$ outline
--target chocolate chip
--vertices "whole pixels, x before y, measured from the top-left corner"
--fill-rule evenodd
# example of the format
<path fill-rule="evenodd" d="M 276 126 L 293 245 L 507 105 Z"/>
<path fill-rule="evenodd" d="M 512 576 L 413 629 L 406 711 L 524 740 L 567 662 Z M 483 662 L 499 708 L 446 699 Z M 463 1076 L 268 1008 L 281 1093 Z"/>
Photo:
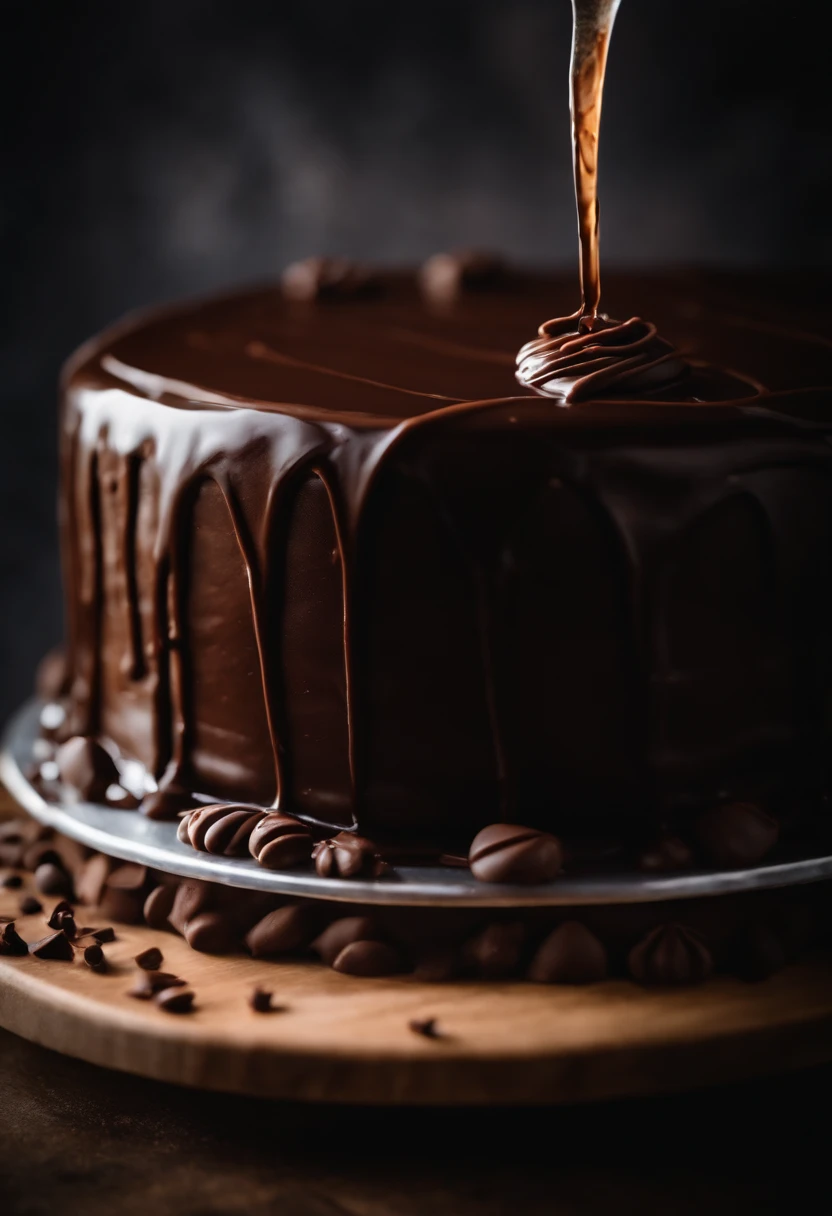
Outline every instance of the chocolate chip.
<path fill-rule="evenodd" d="M 142 969 L 146 971 L 158 971 L 163 961 L 163 956 L 161 950 L 157 947 L 149 947 L 137 955 L 134 960 L 137 965 Z"/>
<path fill-rule="evenodd" d="M 67 900 L 63 900 L 54 906 L 47 922 L 48 927 L 57 931 L 62 929 L 62 924 L 63 918 L 67 915 L 74 918 L 74 908 Z"/>
<path fill-rule="evenodd" d="M 76 791 L 82 798 L 98 802 L 103 801 L 108 787 L 119 782 L 119 774 L 112 756 L 94 739 L 84 736 L 73 736 L 58 749 L 55 758 L 61 780 Z"/>
<path fill-rule="evenodd" d="M 9 890 L 19 890 L 23 884 L 23 878 L 19 875 L 15 874 L 11 874 L 4 877 L 0 882 L 0 887 Z"/>
<path fill-rule="evenodd" d="M 409 1029 L 414 1033 L 427 1038 L 436 1039 L 443 1037 L 441 1032 L 438 1027 L 436 1018 L 432 1017 L 422 1019 L 416 1018 L 409 1020 L 408 1025 Z"/>
<path fill-rule="evenodd" d="M 104 953 L 101 947 L 98 943 L 93 943 L 85 948 L 83 954 L 84 962 L 94 970 L 101 971 L 106 968 L 106 961 Z"/>
<path fill-rule="evenodd" d="M 264 810 L 242 804 L 224 803 L 202 807 L 192 811 L 180 821 L 177 833 L 179 839 L 196 849 L 217 855 L 232 856 L 245 856 L 248 852 L 252 831 L 265 814 Z"/>
<path fill-rule="evenodd" d="M 299 904 L 289 904 L 270 912 L 257 923 L 248 933 L 245 938 L 245 943 L 254 958 L 291 952 L 308 945 L 313 935 L 311 911 L 308 906 Z"/>
<path fill-rule="evenodd" d="M 291 868 L 309 860 L 312 852 L 312 836 L 309 828 L 293 817 L 274 812 L 263 816 L 254 827 L 249 840 L 249 852 L 263 866 L 274 869 Z"/>
<path fill-rule="evenodd" d="M 43 960 L 72 961 L 74 957 L 73 948 L 67 936 L 63 932 L 57 931 L 29 945 L 29 954 Z"/>
<path fill-rule="evenodd" d="M 116 935 L 115 930 L 111 927 L 104 927 L 104 928 L 92 931 L 91 935 L 97 943 L 105 944 L 116 940 Z"/>
<path fill-rule="evenodd" d="M 497 922 L 487 926 L 463 945 L 463 957 L 466 967 L 479 977 L 494 980 L 517 975 L 521 963 L 526 939 L 526 929 L 521 922 Z"/>
<path fill-rule="evenodd" d="M 292 264 L 286 268 L 281 277 L 282 294 L 288 299 L 303 302 L 344 299 L 371 294 L 380 288 L 380 278 L 368 269 L 346 258 L 334 257 L 311 257 Z"/>
<path fill-rule="evenodd" d="M 155 1003 L 166 1012 L 174 1014 L 186 1014 L 192 1012 L 195 998 L 194 992 L 184 988 L 180 990 L 169 988 L 155 994 Z"/>
<path fill-rule="evenodd" d="M 73 913 L 63 912 L 56 919 L 57 923 L 53 927 L 63 932 L 68 939 L 73 940 L 77 935 L 77 928 Z"/>
<path fill-rule="evenodd" d="M 137 999 L 150 1000 L 155 994 L 170 988 L 180 988 L 186 986 L 186 981 L 170 973 L 157 971 L 153 972 L 140 972 L 128 994 Z"/>
<path fill-rule="evenodd" d="M 366 916 L 342 917 L 334 921 L 311 943 L 311 947 L 327 965 L 331 965 L 345 947 L 354 942 L 364 940 L 381 940 L 377 926 L 371 918 Z"/>
<path fill-rule="evenodd" d="M 28 943 L 17 934 L 14 921 L 8 921 L 0 931 L 0 955 L 9 956 L 23 956 L 28 954 L 29 948 Z"/>
<path fill-rule="evenodd" d="M 249 1004 L 253 1011 L 259 1013 L 268 1013 L 278 1011 L 278 1007 L 273 1004 L 273 993 L 256 986 L 249 996 Z"/>
<path fill-rule="evenodd" d="M 629 971 L 633 978 L 645 985 L 679 986 L 700 983 L 710 975 L 713 969 L 713 958 L 701 936 L 683 925 L 670 923 L 653 929 L 631 950 L 628 959 Z"/>
<path fill-rule="evenodd" d="M 663 835 L 646 848 L 639 858 L 639 868 L 646 872 L 662 873 L 679 871 L 691 868 L 694 861 L 693 849 L 679 837 L 671 835 Z"/>
<path fill-rule="evenodd" d="M 582 924 L 576 921 L 566 921 L 554 929 L 541 944 L 533 958 L 528 971 L 528 978 L 534 982 L 578 985 L 598 982 L 607 977 L 608 965 L 606 949 L 596 936 Z"/>
<path fill-rule="evenodd" d="M 385 942 L 363 940 L 352 942 L 341 951 L 332 963 L 333 969 L 344 974 L 366 977 L 378 977 L 395 974 L 403 970 L 403 962 L 396 950 Z"/>
<path fill-rule="evenodd" d="M 161 930 L 169 927 L 168 919 L 172 910 L 177 888 L 171 884 L 162 884 L 150 892 L 143 906 L 143 917 L 146 924 L 153 929 Z"/>
<path fill-rule="evenodd" d="M 43 911 L 43 907 L 40 901 L 31 895 L 26 895 L 20 900 L 19 908 L 21 915 L 34 915 Z"/>
<path fill-rule="evenodd" d="M 238 940 L 229 919 L 218 912 L 205 912 L 195 917 L 186 924 L 184 936 L 189 946 L 199 952 L 211 954 L 225 954 L 239 945 Z"/>
<path fill-rule="evenodd" d="M 548 882 L 558 876 L 563 862 L 563 849 L 560 841 L 548 833 L 517 825 L 493 824 L 479 832 L 472 842 L 469 854 L 470 869 L 476 879 L 482 882 L 532 884 Z"/>
<path fill-rule="evenodd" d="M 42 895 L 59 895 L 70 896 L 72 892 L 72 881 L 69 875 L 58 865 L 52 862 L 44 862 L 36 868 L 34 875 L 34 883 Z"/>
<path fill-rule="evenodd" d="M 774 848 L 779 836 L 779 822 L 759 807 L 751 803 L 736 802 L 718 805 L 701 814 L 696 826 L 698 840 L 714 866 L 729 868 L 741 868 L 754 865 L 760 861 Z"/>

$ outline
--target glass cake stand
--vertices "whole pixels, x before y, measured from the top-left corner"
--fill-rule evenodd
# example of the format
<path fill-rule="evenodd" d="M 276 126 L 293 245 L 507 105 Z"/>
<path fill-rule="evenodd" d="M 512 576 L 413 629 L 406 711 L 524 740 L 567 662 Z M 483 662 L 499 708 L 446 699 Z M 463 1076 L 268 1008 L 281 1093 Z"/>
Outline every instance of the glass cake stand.
<path fill-rule="evenodd" d="M 252 859 L 215 856 L 195 850 L 177 839 L 175 823 L 152 821 L 138 813 L 75 800 L 47 800 L 26 776 L 32 765 L 42 703 L 34 698 L 21 708 L 6 727 L 0 754 L 0 777 L 13 798 L 36 820 L 95 850 L 182 877 L 289 896 L 391 906 L 472 907 L 528 907 L 643 903 L 713 896 L 814 882 L 832 877 L 832 856 L 812 856 L 742 870 L 698 871 L 660 876 L 621 872 L 590 876 L 572 875 L 544 885 L 530 886 L 480 883 L 465 869 L 424 865 L 395 865 L 390 874 L 378 879 L 322 878 L 311 867 L 281 871 L 262 868 Z"/>

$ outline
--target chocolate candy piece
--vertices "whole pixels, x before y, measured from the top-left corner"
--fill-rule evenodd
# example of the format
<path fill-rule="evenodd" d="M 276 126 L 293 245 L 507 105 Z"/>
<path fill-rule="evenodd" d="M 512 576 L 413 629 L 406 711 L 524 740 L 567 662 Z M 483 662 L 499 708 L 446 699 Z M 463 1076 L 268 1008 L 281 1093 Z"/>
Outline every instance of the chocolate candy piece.
<path fill-rule="evenodd" d="M 331 966 L 336 958 L 347 945 L 359 940 L 381 940 L 381 936 L 374 921 L 368 916 L 341 917 L 326 927 L 320 935 L 311 943 L 311 947 L 325 963 Z"/>
<path fill-rule="evenodd" d="M 100 944 L 96 943 L 92 943 L 85 948 L 83 954 L 84 962 L 92 969 L 98 971 L 102 971 L 106 969 L 106 960 Z"/>
<path fill-rule="evenodd" d="M 23 880 L 22 876 L 16 874 L 12 874 L 4 877 L 0 882 L 0 887 L 9 890 L 19 890 L 23 884 Z"/>
<path fill-rule="evenodd" d="M 463 956 L 466 968 L 478 976 L 487 979 L 501 979 L 517 974 L 521 963 L 526 937 L 526 929 L 521 922 L 498 922 L 486 927 L 466 942 L 463 947 Z"/>
<path fill-rule="evenodd" d="M 779 837 L 779 822 L 753 803 L 736 802 L 714 806 L 700 816 L 696 826 L 698 839 L 709 859 L 715 866 L 727 868 L 739 868 L 755 865 L 773 849 Z"/>
<path fill-rule="evenodd" d="M 184 1014 L 192 1012 L 195 998 L 194 992 L 186 988 L 180 989 L 168 988 L 155 995 L 155 1003 L 166 1012 L 174 1014 Z"/>
<path fill-rule="evenodd" d="M 353 942 L 344 947 L 332 963 L 333 969 L 344 974 L 366 977 L 378 977 L 395 974 L 404 969 L 401 957 L 393 947 L 384 942 L 363 940 Z"/>
<path fill-rule="evenodd" d="M 602 981 L 608 973 L 607 951 L 596 936 L 579 921 L 567 921 L 556 927 L 542 942 L 532 960 L 527 974 L 529 979 L 537 983 L 586 984 Z"/>
<path fill-rule="evenodd" d="M 73 947 L 64 932 L 57 931 L 29 945 L 29 954 L 43 960 L 72 961 L 74 957 Z"/>
<path fill-rule="evenodd" d="M 63 868 L 51 861 L 47 861 L 38 865 L 34 873 L 34 882 L 40 893 L 46 895 L 58 895 L 71 896 L 73 892 L 73 885 L 70 877 Z"/>
<path fill-rule="evenodd" d="M 252 830 L 249 842 L 249 852 L 263 867 L 276 869 L 289 868 L 308 861 L 312 852 L 312 836 L 309 828 L 293 817 L 274 812 L 261 817 Z"/>
<path fill-rule="evenodd" d="M 146 971 L 158 971 L 163 961 L 162 951 L 157 947 L 149 947 L 143 951 L 134 958 L 135 963 L 142 969 Z"/>
<path fill-rule="evenodd" d="M 169 928 L 168 919 L 171 913 L 178 886 L 171 884 L 161 884 L 150 892 L 143 906 L 143 917 L 145 922 L 149 927 L 159 930 Z"/>
<path fill-rule="evenodd" d="M 95 941 L 101 944 L 105 944 L 116 940 L 116 935 L 113 927 L 105 927 L 101 929 L 92 931 L 91 935 Z"/>
<path fill-rule="evenodd" d="M 48 927 L 56 931 L 62 929 L 62 918 L 66 915 L 74 916 L 74 907 L 66 900 L 62 900 L 53 908 L 47 923 Z"/>
<path fill-rule="evenodd" d="M 333 838 L 318 842 L 314 847 L 312 855 L 317 873 L 323 877 L 351 878 L 363 874 L 379 877 L 388 871 L 389 867 L 379 853 L 374 843 L 369 839 L 347 832 L 340 832 Z"/>
<path fill-rule="evenodd" d="M 431 1017 L 427 1018 L 415 1018 L 408 1021 L 408 1028 L 414 1033 L 427 1038 L 437 1039 L 443 1037 L 438 1027 L 436 1018 Z"/>
<path fill-rule="evenodd" d="M 498 256 L 480 251 L 469 250 L 434 254 L 422 266 L 419 273 L 419 283 L 424 294 L 434 303 L 447 304 L 469 292 L 485 290 L 498 286 L 506 280 L 506 264 Z"/>
<path fill-rule="evenodd" d="M 98 802 L 103 801 L 108 787 L 119 782 L 119 774 L 112 756 L 94 739 L 84 736 L 73 736 L 57 750 L 55 759 L 62 782 L 71 787 L 83 798 Z"/>
<path fill-rule="evenodd" d="M 225 803 L 198 808 L 181 819 L 177 834 L 179 839 L 196 849 L 217 855 L 242 856 L 248 852 L 251 833 L 257 823 L 266 813 L 261 809 L 241 804 Z"/>
<path fill-rule="evenodd" d="M 28 943 L 21 938 L 17 932 L 13 920 L 3 925 L 0 931 L 0 955 L 9 956 L 25 956 L 29 949 Z"/>
<path fill-rule="evenodd" d="M 649 873 L 660 873 L 680 871 L 691 868 L 694 861 L 693 849 L 679 837 L 671 835 L 663 835 L 648 846 L 639 858 L 639 869 Z"/>
<path fill-rule="evenodd" d="M 549 882 L 559 874 L 563 860 L 563 849 L 560 841 L 548 833 L 517 825 L 493 824 L 480 831 L 472 842 L 469 853 L 469 866 L 474 877 L 482 882 L 533 884 Z"/>
<path fill-rule="evenodd" d="M 273 993 L 256 986 L 249 996 L 249 1004 L 253 1011 L 259 1013 L 268 1013 L 277 1011 L 277 1007 L 273 1005 Z"/>
<path fill-rule="evenodd" d="M 255 958 L 292 952 L 308 945 L 313 935 L 311 910 L 305 905 L 297 904 L 288 904 L 269 913 L 256 924 L 245 937 L 245 944 Z"/>
<path fill-rule="evenodd" d="M 20 900 L 19 908 L 21 915 L 34 915 L 43 911 L 43 904 L 32 895 L 26 895 Z"/>
<path fill-rule="evenodd" d="M 218 912 L 204 912 L 193 918 L 187 923 L 184 935 L 188 944 L 191 948 L 200 952 L 212 954 L 224 954 L 235 948 L 239 944 L 229 919 Z"/>
<path fill-rule="evenodd" d="M 186 981 L 172 974 L 159 971 L 152 972 L 141 972 L 137 977 L 132 988 L 128 991 L 128 995 L 136 999 L 149 1000 L 156 994 L 170 988 L 180 988 L 186 986 Z"/>
<path fill-rule="evenodd" d="M 713 971 L 712 956 L 701 936 L 683 925 L 670 923 L 658 927 L 647 934 L 630 952 L 628 959 L 628 968 L 633 978 L 644 985 L 680 986 L 703 982 Z"/>
<path fill-rule="evenodd" d="M 381 281 L 370 270 L 346 258 L 330 257 L 311 257 L 292 264 L 285 269 L 281 277 L 281 289 L 285 298 L 308 303 L 316 300 L 343 299 L 369 294 L 378 289 Z"/>

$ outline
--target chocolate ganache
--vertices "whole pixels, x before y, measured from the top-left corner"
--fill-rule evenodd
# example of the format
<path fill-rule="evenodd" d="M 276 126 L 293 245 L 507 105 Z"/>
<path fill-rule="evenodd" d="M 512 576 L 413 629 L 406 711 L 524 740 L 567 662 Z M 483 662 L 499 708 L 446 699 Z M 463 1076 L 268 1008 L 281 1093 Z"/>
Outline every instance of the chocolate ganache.
<path fill-rule="evenodd" d="M 345 274 L 336 290 L 282 293 L 275 285 L 132 318 L 81 349 L 63 379 L 61 516 L 67 593 L 70 688 L 65 733 L 103 739 L 121 768 L 136 760 L 147 774 L 144 810 L 156 814 L 218 799 L 279 809 L 331 830 L 354 829 L 374 839 L 464 841 L 495 820 L 581 835 L 651 836 L 660 820 L 694 819 L 718 798 L 753 799 L 770 809 L 820 803 L 828 790 L 832 623 L 832 349 L 825 339 L 778 322 L 761 280 L 742 287 L 706 276 L 609 278 L 609 297 L 661 319 L 669 341 L 691 353 L 684 391 L 588 399 L 572 410 L 516 387 L 513 353 L 541 313 L 569 299 L 563 279 L 509 271 L 468 290 L 460 273 L 452 298 L 438 301 L 415 273 Z"/>

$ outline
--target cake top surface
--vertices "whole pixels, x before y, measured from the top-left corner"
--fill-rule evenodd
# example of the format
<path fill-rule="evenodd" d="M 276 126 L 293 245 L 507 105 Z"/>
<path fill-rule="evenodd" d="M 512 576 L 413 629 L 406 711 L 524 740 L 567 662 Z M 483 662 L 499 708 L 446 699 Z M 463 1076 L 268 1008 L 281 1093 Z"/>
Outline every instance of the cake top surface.
<path fill-rule="evenodd" d="M 391 272 L 374 276 L 371 288 L 313 300 L 291 300 L 276 284 L 133 315 L 81 349 L 69 365 L 68 378 L 75 383 L 115 386 L 173 404 L 215 408 L 247 408 L 321 418 L 361 427 L 389 426 L 464 403 L 522 401 L 560 414 L 567 413 L 521 389 L 515 378 L 515 353 L 546 317 L 567 313 L 575 301 L 572 277 L 515 272 L 447 299 L 432 298 L 415 273 Z M 606 285 L 608 310 L 618 316 L 640 315 L 658 321 L 661 334 L 694 361 L 700 360 L 748 379 L 721 396 L 723 403 L 754 397 L 755 382 L 774 393 L 832 386 L 832 342 L 828 318 L 800 280 L 800 293 L 783 277 L 682 272 L 651 275 L 610 274 Z"/>

